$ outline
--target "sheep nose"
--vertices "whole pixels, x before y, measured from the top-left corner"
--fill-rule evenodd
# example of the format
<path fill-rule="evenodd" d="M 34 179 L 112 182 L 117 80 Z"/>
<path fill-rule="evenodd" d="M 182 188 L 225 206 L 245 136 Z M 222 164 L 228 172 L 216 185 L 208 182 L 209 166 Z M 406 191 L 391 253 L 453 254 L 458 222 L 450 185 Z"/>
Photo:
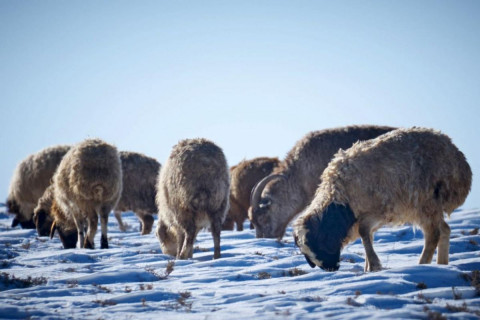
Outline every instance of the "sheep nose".
<path fill-rule="evenodd" d="M 323 265 L 319 267 L 321 268 L 321 269 L 325 271 L 331 272 L 336 271 L 340 268 L 339 267 L 338 265 L 336 266 L 325 266 Z"/>

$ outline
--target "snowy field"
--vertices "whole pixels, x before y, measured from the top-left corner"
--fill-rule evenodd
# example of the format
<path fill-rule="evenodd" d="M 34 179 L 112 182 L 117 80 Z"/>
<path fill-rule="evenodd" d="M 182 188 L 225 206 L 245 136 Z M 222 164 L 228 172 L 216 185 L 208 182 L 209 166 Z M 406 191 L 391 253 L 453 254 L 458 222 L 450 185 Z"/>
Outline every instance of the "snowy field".
<path fill-rule="evenodd" d="M 124 214 L 124 221 L 129 224 L 128 232 L 121 232 L 113 215 L 109 223 L 110 250 L 62 249 L 59 239 L 38 238 L 35 230 L 10 229 L 12 217 L 0 211 L 0 319 L 242 319 L 373 319 L 410 318 L 433 319 L 478 319 L 480 315 L 480 260 L 479 242 L 480 210 L 464 210 L 453 213 L 448 222 L 451 227 L 450 265 L 446 266 L 417 264 L 423 245 L 423 233 L 410 227 L 382 228 L 376 233 L 374 246 L 384 266 L 383 272 L 363 273 L 364 249 L 358 240 L 343 251 L 340 271 L 327 273 L 318 268 L 311 269 L 293 243 L 291 227 L 281 243 L 270 239 L 255 239 L 254 231 L 248 230 L 242 232 L 230 231 L 222 232 L 222 259 L 213 260 L 213 242 L 209 232 L 199 233 L 193 260 L 177 261 L 161 253 L 158 241 L 153 234 L 142 236 L 138 233 L 139 222 L 132 212 Z M 99 232 L 96 238 L 96 246 L 99 247 Z"/>

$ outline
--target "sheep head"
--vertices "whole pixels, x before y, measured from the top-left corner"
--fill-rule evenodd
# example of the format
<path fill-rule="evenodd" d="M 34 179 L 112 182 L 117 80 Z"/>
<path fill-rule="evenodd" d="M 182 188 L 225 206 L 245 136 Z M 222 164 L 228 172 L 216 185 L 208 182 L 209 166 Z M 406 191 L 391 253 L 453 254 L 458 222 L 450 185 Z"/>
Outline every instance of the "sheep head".
<path fill-rule="evenodd" d="M 54 199 L 51 206 L 51 216 L 56 218 L 53 222 L 51 226 L 50 233 L 50 238 L 53 238 L 56 230 L 62 243 L 65 249 L 75 248 L 78 240 L 78 233 L 76 229 L 75 225 L 73 221 L 67 220 L 67 218 Z"/>
<path fill-rule="evenodd" d="M 296 244 L 304 255 L 307 261 L 312 268 L 316 266 L 328 271 L 334 271 L 338 270 L 340 262 L 340 254 L 344 241 L 347 236 L 349 231 L 356 221 L 355 216 L 348 204 L 346 205 L 331 203 L 323 212 L 306 216 L 297 223 L 294 236 Z"/>
<path fill-rule="evenodd" d="M 33 218 L 34 224 L 35 222 L 37 232 L 39 236 L 49 236 L 52 224 L 53 224 L 53 219 L 50 214 L 50 212 L 48 212 L 44 209 L 43 208 L 39 209 L 36 208 L 34 212 Z"/>
<path fill-rule="evenodd" d="M 15 227 L 20 224 L 20 226 L 24 229 L 34 229 L 35 225 L 32 217 L 28 220 L 25 219 L 21 213 L 21 209 L 19 204 L 18 203 L 15 199 L 9 198 L 6 204 L 7 208 L 7 212 L 15 215 L 14 219 L 13 219 L 11 227 Z"/>
<path fill-rule="evenodd" d="M 288 180 L 284 175 L 276 174 L 271 174 L 260 181 L 252 190 L 248 215 L 255 228 L 257 238 L 276 238 L 281 239 L 284 234 L 286 226 L 290 220 L 291 212 L 294 212 L 294 208 L 290 204 L 290 190 Z"/>
<path fill-rule="evenodd" d="M 77 231 L 72 229 L 68 230 L 56 224 L 56 222 L 53 222 L 50 232 L 50 238 L 54 238 L 53 237 L 56 230 L 62 243 L 65 249 L 71 249 L 76 248 L 77 241 L 78 237 Z"/>

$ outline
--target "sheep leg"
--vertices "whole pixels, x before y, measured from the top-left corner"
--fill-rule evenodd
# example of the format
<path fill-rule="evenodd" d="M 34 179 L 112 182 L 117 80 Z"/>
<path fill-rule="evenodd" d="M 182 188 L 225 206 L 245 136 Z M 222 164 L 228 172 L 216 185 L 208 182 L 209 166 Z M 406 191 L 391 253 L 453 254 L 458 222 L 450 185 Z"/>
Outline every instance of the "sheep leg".
<path fill-rule="evenodd" d="M 176 257 L 179 259 L 183 259 L 183 260 L 194 257 L 193 256 L 193 247 L 196 236 L 197 231 L 195 225 L 192 224 L 191 226 L 184 230 L 184 239 L 182 248 L 178 256 Z"/>
<path fill-rule="evenodd" d="M 108 241 L 108 236 L 107 232 L 108 226 L 108 212 L 107 214 L 103 214 L 100 216 L 101 230 L 101 249 L 107 249 L 109 248 Z"/>
<path fill-rule="evenodd" d="M 427 264 L 431 263 L 436 248 L 439 243 L 440 237 L 440 231 L 437 225 L 433 225 L 429 224 L 429 225 L 423 227 L 425 238 L 425 242 L 424 247 L 418 264 Z M 442 249 L 445 250 L 444 245 L 446 244 L 442 244 Z M 444 259 L 443 253 L 442 258 Z M 448 257 L 448 252 L 447 255 Z"/>
<path fill-rule="evenodd" d="M 154 221 L 154 220 L 153 216 L 149 213 L 141 211 L 137 213 L 136 214 L 139 219 L 141 223 L 141 235 L 145 235 L 151 233 Z"/>
<path fill-rule="evenodd" d="M 85 222 L 83 219 L 79 219 L 74 215 L 73 214 L 73 219 L 76 226 L 78 235 L 77 240 L 77 248 L 83 248 L 84 246 L 84 242 L 85 236 L 84 231 L 85 233 Z"/>
<path fill-rule="evenodd" d="M 235 222 L 232 217 L 228 216 L 227 216 L 222 226 L 223 230 L 234 230 L 234 226 Z M 238 225 L 237 226 L 238 228 Z"/>
<path fill-rule="evenodd" d="M 443 220 L 442 220 L 440 224 L 440 237 L 438 245 L 437 256 L 437 264 L 448 264 L 449 260 L 449 248 L 450 228 L 447 223 Z"/>
<path fill-rule="evenodd" d="M 221 225 L 220 221 L 216 220 L 211 223 L 211 231 L 214 243 L 214 254 L 213 259 L 217 259 L 221 257 L 220 248 L 220 241 Z M 237 223 L 237 231 L 239 226 Z"/>
<path fill-rule="evenodd" d="M 126 227 L 124 223 L 123 222 L 121 215 L 122 212 L 120 211 L 114 211 L 114 214 L 117 220 L 119 225 L 119 229 L 123 232 L 127 231 L 126 230 Z"/>
<path fill-rule="evenodd" d="M 365 250 L 366 255 L 365 268 L 365 272 L 372 271 L 378 271 L 382 269 L 382 267 L 379 259 L 373 248 L 373 233 L 370 227 L 363 225 L 359 225 L 359 233 L 361 237 Z"/>
<path fill-rule="evenodd" d="M 241 217 L 239 217 L 236 221 L 237 231 L 243 231 L 243 223 L 244 219 Z"/>
<path fill-rule="evenodd" d="M 94 249 L 94 237 L 96 233 L 98 226 L 98 217 L 96 213 L 87 216 L 87 225 L 88 227 L 86 236 L 84 240 L 84 248 L 93 249 Z"/>

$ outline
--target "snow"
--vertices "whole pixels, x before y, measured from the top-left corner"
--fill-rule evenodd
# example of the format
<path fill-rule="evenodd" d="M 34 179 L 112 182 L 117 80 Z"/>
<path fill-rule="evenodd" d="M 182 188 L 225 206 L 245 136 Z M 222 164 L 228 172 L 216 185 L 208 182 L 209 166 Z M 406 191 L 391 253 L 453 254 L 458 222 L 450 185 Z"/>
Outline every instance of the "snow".
<path fill-rule="evenodd" d="M 222 231 L 222 259 L 213 260 L 213 241 L 209 231 L 198 234 L 193 260 L 175 261 L 169 256 L 162 254 L 158 241 L 153 233 L 142 237 L 138 231 L 138 221 L 132 212 L 122 215 L 129 226 L 128 232 L 121 232 L 112 214 L 109 224 L 110 249 L 63 249 L 58 238 L 38 237 L 35 231 L 10 228 L 12 217 L 0 211 L 0 318 L 5 319 L 183 319 L 317 319 L 327 317 L 334 319 L 445 318 L 479 319 L 480 315 L 480 279 L 476 278 L 477 288 L 472 285 L 472 272 L 480 269 L 479 233 L 480 210 L 458 210 L 447 220 L 452 229 L 449 265 L 417 265 L 423 245 L 423 235 L 421 230 L 406 226 L 395 228 L 382 228 L 376 233 L 374 247 L 382 262 L 384 270 L 373 273 L 364 273 L 364 249 L 359 240 L 343 249 L 340 271 L 326 272 L 318 268 L 311 269 L 293 243 L 292 228 L 288 228 L 284 240 L 256 239 L 254 231 L 245 224 L 245 232 Z M 96 238 L 97 247 L 100 242 L 99 232 Z"/>

